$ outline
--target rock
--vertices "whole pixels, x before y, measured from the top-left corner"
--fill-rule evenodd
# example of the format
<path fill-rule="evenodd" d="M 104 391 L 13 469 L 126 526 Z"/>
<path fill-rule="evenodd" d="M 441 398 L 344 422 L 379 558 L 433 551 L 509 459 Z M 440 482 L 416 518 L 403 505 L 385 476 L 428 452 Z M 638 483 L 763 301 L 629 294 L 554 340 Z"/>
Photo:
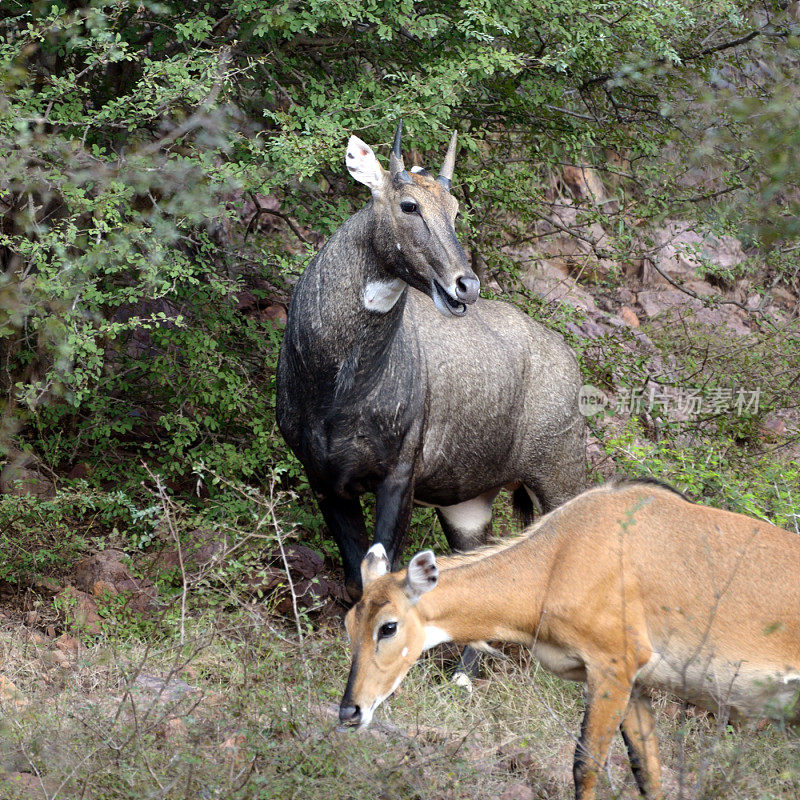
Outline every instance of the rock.
<path fill-rule="evenodd" d="M 227 538 L 218 532 L 204 529 L 196 529 L 185 535 L 181 545 L 180 553 L 174 543 L 160 552 L 156 558 L 155 565 L 159 572 L 167 572 L 173 570 L 179 571 L 181 558 L 183 559 L 184 570 L 194 578 L 204 568 L 212 565 L 223 558 L 228 548 Z"/>
<path fill-rule="evenodd" d="M 58 792 L 58 787 L 53 787 L 50 782 L 33 773 L 21 772 L 7 772 L 0 767 L 0 786 L 8 791 L 8 795 L 3 793 L 4 800 L 43 800 L 48 800 L 52 793 Z"/>
<path fill-rule="evenodd" d="M 117 595 L 118 591 L 114 585 L 103 579 L 96 581 L 92 587 L 92 592 L 93 596 L 100 599 Z"/>
<path fill-rule="evenodd" d="M 338 599 L 339 593 L 334 583 L 327 580 L 324 574 L 324 560 L 321 555 L 307 547 L 300 545 L 290 545 L 285 548 L 286 557 L 298 605 L 304 609 L 321 604 L 330 597 Z M 293 610 L 293 602 L 284 564 L 280 551 L 274 551 L 265 560 L 267 565 L 252 575 L 248 580 L 251 591 L 260 593 L 264 597 L 271 596 L 276 612 L 289 615 Z"/>
<path fill-rule="evenodd" d="M 665 285 L 669 283 L 653 266 L 654 265 L 673 279 L 688 279 L 696 277 L 699 269 L 708 262 L 724 269 L 730 269 L 740 264 L 746 257 L 739 240 L 729 236 L 718 237 L 708 233 L 698 232 L 692 229 L 692 223 L 684 221 L 667 220 L 662 227 L 653 230 L 648 255 L 643 263 L 642 279 L 645 284 L 654 286 Z"/>
<path fill-rule="evenodd" d="M 102 631 L 102 619 L 99 614 L 96 601 L 90 594 L 71 587 L 67 587 L 55 597 L 62 618 L 69 627 L 81 632 L 91 635 L 99 635 Z"/>
<path fill-rule="evenodd" d="M 172 743 L 179 743 L 186 739 L 188 735 L 188 729 L 184 721 L 178 717 L 169 717 L 159 728 L 157 732 L 157 736 L 166 741 Z"/>
<path fill-rule="evenodd" d="M 18 711 L 28 706 L 29 701 L 19 689 L 4 675 L 0 675 L 0 706 L 6 710 Z"/>
<path fill-rule="evenodd" d="M 563 179 L 568 188 L 577 200 L 586 201 L 594 205 L 600 205 L 604 203 L 606 195 L 602 180 L 596 170 L 586 165 L 565 165 L 562 170 Z"/>
<path fill-rule="evenodd" d="M 638 317 L 634 311 L 628 306 L 623 306 L 619 312 L 619 316 L 626 325 L 633 328 L 640 328 L 640 323 Z"/>
<path fill-rule="evenodd" d="M 74 480 L 86 479 L 92 474 L 93 470 L 89 464 L 85 462 L 78 462 L 70 471 L 67 476 L 69 479 Z"/>
<path fill-rule="evenodd" d="M 84 558 L 74 568 L 74 585 L 81 591 L 99 598 L 110 595 L 127 594 L 126 606 L 129 610 L 141 613 L 151 610 L 156 607 L 158 602 L 157 591 L 151 581 L 134 577 L 127 566 L 122 560 L 124 554 L 115 550 L 106 550 Z"/>
<path fill-rule="evenodd" d="M 578 286 L 574 279 L 565 275 L 546 261 L 534 260 L 524 271 L 521 278 L 523 285 L 533 293 L 548 301 L 568 304 L 586 311 L 597 310 L 593 297 L 584 289 Z"/>
<path fill-rule="evenodd" d="M 243 311 L 255 308 L 259 303 L 258 298 L 251 292 L 247 290 L 243 290 L 234 294 L 234 298 L 236 301 L 238 306 L 238 310 Z"/>
<path fill-rule="evenodd" d="M 720 289 L 704 280 L 695 279 L 684 282 L 683 287 L 702 297 L 717 297 L 723 295 Z"/>
<path fill-rule="evenodd" d="M 500 796 L 499 800 L 537 800 L 537 796 L 531 788 L 521 783 L 513 783 L 507 785 Z"/>
<path fill-rule="evenodd" d="M 725 325 L 731 332 L 741 336 L 748 335 L 750 331 L 749 322 L 746 313 L 734 306 L 728 305 L 721 305 L 714 307 L 705 307 L 702 301 L 678 290 L 648 290 L 639 292 L 637 300 L 648 317 L 656 318 L 673 313 L 685 314 L 687 318 L 709 327 L 718 329 Z"/>
<path fill-rule="evenodd" d="M 799 301 L 798 297 L 784 287 L 776 286 L 770 292 L 771 297 L 773 302 L 784 309 L 791 310 L 796 310 Z"/>
<path fill-rule="evenodd" d="M 79 640 L 73 636 L 67 634 L 63 634 L 56 639 L 53 646 L 59 651 L 72 658 L 77 658 L 82 648 L 82 646 Z"/>
<path fill-rule="evenodd" d="M 70 667 L 72 662 L 67 654 L 60 650 L 53 650 L 42 654 L 41 658 L 42 662 L 53 667 L 60 667 L 66 669 Z"/>
<path fill-rule="evenodd" d="M 277 303 L 273 303 L 258 312 L 258 318 L 262 321 L 271 322 L 278 325 L 283 326 L 287 323 L 287 309 L 283 304 Z"/>
<path fill-rule="evenodd" d="M 201 692 L 199 688 L 174 677 L 165 677 L 141 673 L 134 679 L 134 686 L 153 696 L 162 702 L 174 703 L 188 697 L 195 696 Z"/>
<path fill-rule="evenodd" d="M 218 745 L 218 749 L 223 756 L 233 765 L 243 765 L 245 758 L 244 747 L 247 741 L 245 735 L 240 733 L 230 736 Z"/>
<path fill-rule="evenodd" d="M 621 303 L 630 305 L 636 301 L 636 297 L 634 293 L 626 287 L 622 287 L 616 291 L 616 299 Z"/>
<path fill-rule="evenodd" d="M 339 601 L 343 599 L 343 590 L 337 582 L 328 580 L 324 570 L 325 564 L 321 555 L 307 547 L 300 545 L 289 545 L 285 549 L 290 574 L 298 605 L 302 609 L 317 608 L 329 601 Z M 269 600 L 278 613 L 290 615 L 293 611 L 293 603 L 285 566 L 280 551 L 274 551 L 264 559 L 265 565 L 246 578 L 247 589 L 252 593 Z"/>
<path fill-rule="evenodd" d="M 777 441 L 786 434 L 787 428 L 785 420 L 773 414 L 768 414 L 762 421 L 759 430 L 761 438 L 766 441 Z"/>
<path fill-rule="evenodd" d="M 693 312 L 694 320 L 711 328 L 720 328 L 724 326 L 737 335 L 744 336 L 750 334 L 749 320 L 745 312 L 733 306 L 721 306 L 716 308 L 703 308 Z"/>
<path fill-rule="evenodd" d="M 551 219 L 543 223 L 542 228 L 543 233 L 531 255 L 539 259 L 578 280 L 597 282 L 608 279 L 610 275 L 621 272 L 619 266 L 613 260 L 602 256 L 603 251 L 608 249 L 610 244 L 607 234 L 599 223 L 586 220 L 577 207 L 568 205 L 554 207 Z"/>
<path fill-rule="evenodd" d="M 287 563 L 292 571 L 297 573 L 304 578 L 309 579 L 316 577 L 321 573 L 324 567 L 324 559 L 320 554 L 308 547 L 294 544 L 284 548 Z M 283 558 L 278 550 L 271 555 L 271 561 L 283 563 Z"/>
<path fill-rule="evenodd" d="M 702 308 L 702 302 L 676 289 L 658 291 L 654 290 L 642 291 L 638 293 L 638 301 L 643 310 L 648 317 L 655 317 L 667 310 L 682 306 L 688 306 L 692 308 Z"/>
<path fill-rule="evenodd" d="M 12 463 L 5 466 L 0 473 L 0 493 L 21 496 L 29 495 L 42 499 L 52 499 L 56 493 L 55 483 L 33 470 Z"/>
<path fill-rule="evenodd" d="M 63 587 L 52 578 L 38 576 L 34 578 L 33 586 L 39 594 L 53 597 L 62 591 Z"/>

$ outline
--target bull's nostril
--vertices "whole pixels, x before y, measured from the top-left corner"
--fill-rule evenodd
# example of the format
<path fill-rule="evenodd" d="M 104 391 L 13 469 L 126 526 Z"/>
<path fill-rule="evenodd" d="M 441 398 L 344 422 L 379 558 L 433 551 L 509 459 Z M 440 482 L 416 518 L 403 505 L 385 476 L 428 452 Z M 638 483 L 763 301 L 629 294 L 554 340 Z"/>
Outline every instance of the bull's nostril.
<path fill-rule="evenodd" d="M 473 303 L 477 299 L 480 288 L 480 282 L 476 277 L 464 276 L 460 276 L 455 283 L 455 290 L 457 298 L 461 301 L 467 303 Z"/>
<path fill-rule="evenodd" d="M 339 710 L 339 721 L 343 724 L 359 724 L 361 717 L 360 707 L 356 705 L 342 704 Z"/>

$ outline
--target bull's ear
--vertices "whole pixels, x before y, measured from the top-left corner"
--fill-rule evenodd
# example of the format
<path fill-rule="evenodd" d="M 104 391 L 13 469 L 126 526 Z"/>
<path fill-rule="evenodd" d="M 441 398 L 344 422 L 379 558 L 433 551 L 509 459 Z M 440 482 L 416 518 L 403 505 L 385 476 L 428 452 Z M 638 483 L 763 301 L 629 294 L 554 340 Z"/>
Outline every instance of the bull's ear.
<path fill-rule="evenodd" d="M 361 562 L 361 569 L 362 585 L 365 590 L 367 585 L 377 578 L 386 574 L 389 570 L 389 563 L 387 555 L 383 545 L 379 543 L 372 546 L 367 552 Z"/>
<path fill-rule="evenodd" d="M 431 590 L 437 585 L 439 573 L 434 553 L 429 549 L 416 554 L 409 563 L 405 585 L 405 593 L 411 602 L 415 603 L 421 595 Z"/>
<path fill-rule="evenodd" d="M 346 152 L 346 167 L 354 179 L 368 186 L 372 190 L 373 196 L 381 193 L 385 185 L 387 174 L 381 166 L 372 149 L 358 137 L 352 135 L 348 142 Z"/>

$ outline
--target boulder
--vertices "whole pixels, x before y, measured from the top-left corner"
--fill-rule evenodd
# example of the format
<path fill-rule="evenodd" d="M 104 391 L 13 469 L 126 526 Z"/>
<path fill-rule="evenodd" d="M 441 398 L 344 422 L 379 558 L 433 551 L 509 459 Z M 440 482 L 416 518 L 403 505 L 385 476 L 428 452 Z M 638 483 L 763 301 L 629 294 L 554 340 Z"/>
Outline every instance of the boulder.
<path fill-rule="evenodd" d="M 298 606 L 304 609 L 321 605 L 330 599 L 337 600 L 342 599 L 342 593 L 338 584 L 328 579 L 324 570 L 324 560 L 322 556 L 309 548 L 301 545 L 294 544 L 285 547 L 286 557 Z M 275 604 L 274 608 L 280 614 L 290 614 L 293 610 L 292 596 L 282 556 L 279 550 L 271 553 L 265 560 L 265 566 L 248 578 L 248 586 L 252 592 L 271 599 Z"/>
<path fill-rule="evenodd" d="M 696 322 L 714 328 L 725 326 L 732 332 L 740 336 L 748 335 L 750 331 L 747 314 L 736 306 L 724 305 L 713 307 L 705 307 L 702 300 L 675 289 L 647 290 L 638 292 L 638 302 L 647 316 L 651 318 L 665 317 L 672 313 L 684 314 Z"/>
<path fill-rule="evenodd" d="M 597 310 L 596 304 L 592 296 L 584 289 L 578 286 L 576 281 L 548 262 L 537 259 L 531 262 L 524 271 L 522 277 L 522 284 L 534 294 L 548 301 L 568 304 L 585 311 Z"/>
<path fill-rule="evenodd" d="M 30 703 L 26 696 L 4 675 L 0 675 L 0 708 L 7 710 L 17 711 L 24 708 Z"/>
<path fill-rule="evenodd" d="M 157 591 L 150 581 L 133 576 L 128 567 L 123 561 L 123 554 L 116 550 L 106 550 L 84 558 L 75 566 L 73 579 L 76 587 L 80 591 L 98 598 L 110 595 L 127 595 L 126 607 L 140 613 L 151 610 L 158 605 Z"/>
<path fill-rule="evenodd" d="M 35 470 L 16 464 L 12 463 L 5 466 L 0 473 L 0 494 L 7 494 L 17 496 L 29 495 L 41 499 L 52 499 L 56 493 L 55 484 L 50 479 L 45 477 Z"/>
<path fill-rule="evenodd" d="M 675 220 L 666 220 L 662 227 L 650 231 L 651 241 L 646 248 L 648 252 L 643 264 L 642 277 L 643 283 L 653 286 L 670 285 L 668 281 L 655 269 L 654 265 L 675 280 L 681 281 L 698 277 L 698 271 L 708 262 L 724 269 L 731 269 L 739 265 L 746 257 L 739 240 L 729 236 L 716 236 L 709 233 L 695 231 L 692 223 Z"/>
<path fill-rule="evenodd" d="M 598 255 L 610 247 L 609 239 L 601 224 L 583 218 L 579 210 L 569 205 L 555 206 L 550 220 L 543 223 L 534 251 L 536 258 L 550 264 L 560 271 L 576 279 L 594 283 L 608 279 L 613 274 L 620 272 L 619 265 L 611 259 Z"/>
<path fill-rule="evenodd" d="M 55 597 L 61 616 L 67 626 L 77 631 L 92 635 L 99 635 L 102 631 L 102 619 L 98 612 L 98 607 L 94 598 L 89 594 L 69 586 Z"/>
<path fill-rule="evenodd" d="M 537 796 L 531 788 L 521 783 L 513 783 L 507 785 L 500 796 L 499 800 L 537 800 Z"/>
<path fill-rule="evenodd" d="M 669 289 L 661 291 L 651 290 L 638 292 L 638 302 L 647 316 L 652 318 L 677 307 L 687 307 L 697 309 L 702 308 L 702 301 L 676 289 Z"/>
<path fill-rule="evenodd" d="M 225 535 L 213 530 L 205 529 L 195 529 L 182 537 L 180 553 L 174 542 L 159 553 L 155 560 L 154 565 L 159 572 L 179 571 L 182 557 L 185 572 L 195 578 L 203 569 L 223 560 L 228 548 L 228 543 Z"/>
<path fill-rule="evenodd" d="M 628 306 L 623 306 L 620 310 L 619 315 L 620 319 L 628 326 L 634 328 L 640 328 L 640 322 L 635 312 Z"/>

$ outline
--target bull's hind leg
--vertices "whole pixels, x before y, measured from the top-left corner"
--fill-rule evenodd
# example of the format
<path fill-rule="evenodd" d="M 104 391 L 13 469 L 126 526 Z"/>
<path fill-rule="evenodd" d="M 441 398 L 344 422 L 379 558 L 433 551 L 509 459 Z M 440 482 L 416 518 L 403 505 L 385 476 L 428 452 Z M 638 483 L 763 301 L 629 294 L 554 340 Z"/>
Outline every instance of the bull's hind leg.
<path fill-rule="evenodd" d="M 649 699 L 634 695 L 621 725 L 621 732 L 627 748 L 632 770 L 642 797 L 660 800 L 661 796 L 661 772 L 655 728 L 655 724 Z"/>
<path fill-rule="evenodd" d="M 497 494 L 497 490 L 492 490 L 472 499 L 455 505 L 437 507 L 436 511 L 449 545 L 453 551 L 467 551 L 486 543 L 492 527 L 492 504 Z"/>
<path fill-rule="evenodd" d="M 586 467 L 585 428 L 582 418 L 578 418 L 570 428 L 559 436 L 539 443 L 540 449 L 530 454 L 523 485 L 531 497 L 535 498 L 544 513 L 551 511 L 582 492 L 586 486 Z"/>
<path fill-rule="evenodd" d="M 492 528 L 492 503 L 498 491 L 492 490 L 473 499 L 449 507 L 437 507 L 437 514 L 451 549 L 455 551 L 467 551 L 486 543 Z M 480 654 L 468 645 L 461 653 L 453 675 L 454 681 L 471 690 L 472 681 L 478 674 L 480 667 Z"/>

